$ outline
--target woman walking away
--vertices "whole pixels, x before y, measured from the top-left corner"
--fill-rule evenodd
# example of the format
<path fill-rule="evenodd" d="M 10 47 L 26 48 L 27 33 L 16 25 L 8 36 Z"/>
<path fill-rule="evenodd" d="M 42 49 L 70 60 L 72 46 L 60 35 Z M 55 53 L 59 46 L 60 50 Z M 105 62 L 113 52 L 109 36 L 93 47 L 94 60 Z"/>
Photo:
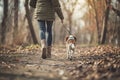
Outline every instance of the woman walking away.
<path fill-rule="evenodd" d="M 37 20 L 39 25 L 40 31 L 41 44 L 42 56 L 43 59 L 50 58 L 51 58 L 51 53 L 52 39 L 52 28 L 53 22 L 55 19 L 55 13 L 57 13 L 57 14 L 61 20 L 62 24 L 63 22 L 63 18 L 64 20 L 63 14 L 61 10 L 61 8 L 60 4 L 58 0 L 37 0 L 36 3 L 35 7 L 34 5 L 35 9 L 35 17 Z"/>

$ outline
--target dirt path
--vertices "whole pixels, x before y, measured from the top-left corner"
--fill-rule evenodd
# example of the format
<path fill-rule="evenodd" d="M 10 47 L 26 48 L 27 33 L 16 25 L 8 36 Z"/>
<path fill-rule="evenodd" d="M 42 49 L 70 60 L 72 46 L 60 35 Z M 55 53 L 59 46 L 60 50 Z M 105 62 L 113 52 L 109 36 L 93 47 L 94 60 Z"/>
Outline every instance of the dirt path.
<path fill-rule="evenodd" d="M 12 80 L 10 79 L 15 80 L 68 80 L 70 78 L 70 74 L 69 76 L 68 73 L 66 69 L 70 67 L 71 64 L 71 67 L 73 62 L 69 61 L 70 60 L 65 59 L 66 54 L 64 53 L 66 52 L 64 48 L 59 49 L 55 49 L 55 51 L 53 47 L 52 58 L 50 59 L 41 59 L 41 57 L 40 50 L 33 50 L 32 52 L 30 51 L 24 51 L 28 53 L 8 53 L 0 54 L 0 60 L 1 64 L 0 69 L 0 80 Z"/>
<path fill-rule="evenodd" d="M 106 47 L 98 47 L 82 48 L 77 47 L 74 58 L 72 61 L 67 60 L 66 57 L 66 51 L 64 47 L 54 47 L 52 50 L 52 58 L 50 59 L 41 59 L 40 55 L 41 57 L 40 51 L 39 49 L 25 50 L 23 52 L 19 53 L 19 51 L 11 51 L 7 53 L 0 53 L 0 80 L 105 80 L 120 80 L 120 48 Z"/>

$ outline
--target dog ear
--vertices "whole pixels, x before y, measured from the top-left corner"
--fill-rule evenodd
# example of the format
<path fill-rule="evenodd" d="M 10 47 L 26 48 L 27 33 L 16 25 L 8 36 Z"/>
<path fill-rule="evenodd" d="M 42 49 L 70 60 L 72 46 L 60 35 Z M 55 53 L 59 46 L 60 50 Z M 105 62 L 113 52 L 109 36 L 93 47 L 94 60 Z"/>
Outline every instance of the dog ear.
<path fill-rule="evenodd" d="M 77 41 L 77 38 L 74 36 L 75 41 Z"/>
<path fill-rule="evenodd" d="M 65 39 L 65 41 L 67 41 L 69 37 L 67 36 Z"/>

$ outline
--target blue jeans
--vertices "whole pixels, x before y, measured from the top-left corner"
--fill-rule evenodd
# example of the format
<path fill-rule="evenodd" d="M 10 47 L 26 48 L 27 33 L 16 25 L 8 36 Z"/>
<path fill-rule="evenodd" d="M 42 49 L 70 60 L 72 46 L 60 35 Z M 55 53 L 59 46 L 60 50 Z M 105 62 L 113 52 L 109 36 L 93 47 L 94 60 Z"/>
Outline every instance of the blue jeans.
<path fill-rule="evenodd" d="M 47 46 L 51 46 L 52 42 L 52 27 L 53 21 L 50 21 L 38 20 L 38 22 L 40 30 L 40 36 L 41 40 L 45 39 L 47 43 Z"/>

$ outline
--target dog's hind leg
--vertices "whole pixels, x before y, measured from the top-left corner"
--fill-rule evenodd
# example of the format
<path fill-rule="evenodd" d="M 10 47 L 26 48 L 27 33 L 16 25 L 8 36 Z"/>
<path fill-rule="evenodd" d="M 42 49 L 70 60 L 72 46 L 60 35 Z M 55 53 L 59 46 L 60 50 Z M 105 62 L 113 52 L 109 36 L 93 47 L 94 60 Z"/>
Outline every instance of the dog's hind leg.
<path fill-rule="evenodd" d="M 68 59 L 71 59 L 71 52 L 69 50 L 69 54 Z"/>

